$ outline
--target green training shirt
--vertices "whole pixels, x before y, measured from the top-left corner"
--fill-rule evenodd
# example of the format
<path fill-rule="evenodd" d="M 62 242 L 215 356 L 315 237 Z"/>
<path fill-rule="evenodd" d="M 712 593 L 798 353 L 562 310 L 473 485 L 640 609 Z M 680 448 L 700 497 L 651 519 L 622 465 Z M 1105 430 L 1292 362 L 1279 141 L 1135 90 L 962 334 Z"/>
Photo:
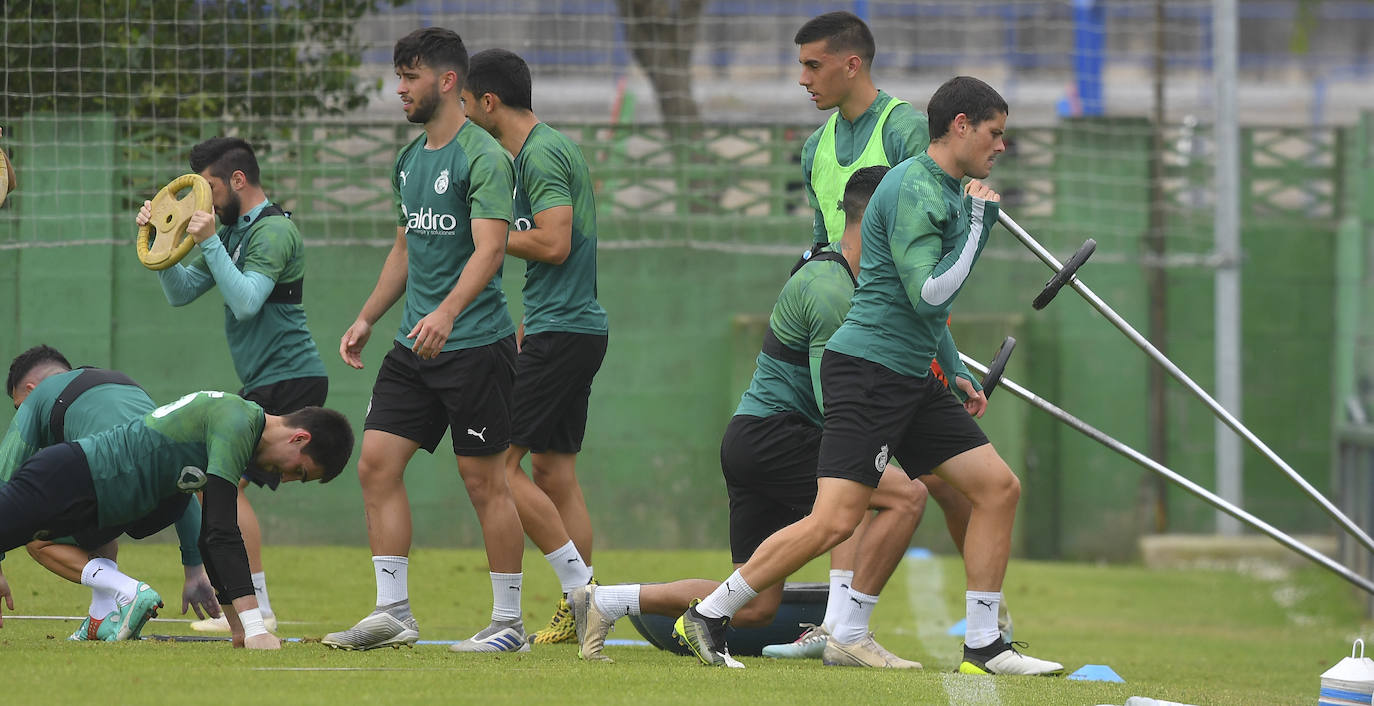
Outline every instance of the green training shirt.
<path fill-rule="evenodd" d="M 307 325 L 305 310 L 301 303 L 263 302 L 257 315 L 240 321 L 226 302 L 225 309 L 225 332 L 235 370 L 246 391 L 290 379 L 327 376 L 324 365 Z M 294 222 L 286 216 L 276 215 L 257 218 L 258 214 L 272 202 L 265 202 L 240 216 L 234 224 L 221 226 L 216 233 L 234 264 L 242 272 L 258 272 L 275 283 L 291 282 L 303 279 L 305 272 L 305 253 L 302 238 Z M 196 248 L 182 263 L 210 276 L 210 269 L 200 249 Z"/>
<path fill-rule="evenodd" d="M 823 399 L 820 393 L 819 365 L 827 342 L 843 322 L 849 307 L 854 285 L 847 266 L 842 262 L 823 260 L 804 264 L 785 284 L 770 315 L 769 326 L 780 343 L 807 356 L 810 366 L 803 367 L 777 359 L 761 351 L 757 359 L 757 369 L 734 414 L 765 417 L 780 413 L 798 412 L 818 428 L 823 424 Z"/>
<path fill-rule="evenodd" d="M 236 484 L 253 456 L 265 425 L 265 414 L 260 406 L 229 393 L 206 391 L 189 394 L 131 422 L 76 441 L 87 457 L 97 500 L 99 525 L 116 526 L 145 516 L 174 492 L 192 493 L 203 488 L 210 474 Z"/>
<path fill-rule="evenodd" d="M 529 230 L 534 226 L 533 215 L 556 206 L 572 206 L 571 244 L 567 259 L 560 265 L 531 260 L 527 261 L 523 291 L 525 333 L 529 334 L 550 331 L 596 334 L 607 334 L 607 313 L 597 301 L 597 237 L 593 188 L 588 168 L 580 148 L 563 134 L 543 123 L 538 123 L 529 134 L 515 159 L 516 189 L 514 199 L 514 230 Z"/>
<path fill-rule="evenodd" d="M 844 323 L 828 342 L 828 349 L 875 362 L 906 376 L 923 377 L 930 373 L 930 362 L 934 357 L 942 368 L 979 385 L 959 359 L 946 323 L 951 306 L 985 245 L 991 228 L 997 222 L 998 204 L 964 196 L 959 181 L 947 174 L 925 152 L 892 168 L 873 193 L 862 226 L 863 247 L 858 285 Z M 957 384 L 949 387 L 959 396 Z"/>
<path fill-rule="evenodd" d="M 91 387 L 73 401 L 64 415 L 64 438 L 53 438 L 50 424 L 52 411 L 59 394 L 83 371 L 73 370 L 47 377 L 38 384 L 20 406 L 0 442 L 0 482 L 7 482 L 23 462 L 43 448 L 69 440 L 83 438 L 142 417 L 154 408 L 154 403 L 144 390 L 132 385 L 109 383 Z"/>
<path fill-rule="evenodd" d="M 510 157 L 493 137 L 470 121 L 465 121 L 451 141 L 436 150 L 425 148 L 426 135 L 422 134 L 398 153 L 391 180 L 398 213 L 398 225 L 405 227 L 408 261 L 404 312 L 396 340 L 409 348 L 414 343 L 406 337 L 422 317 L 434 312 L 455 286 L 460 274 L 475 250 L 471 226 L 471 219 L 496 219 L 511 222 L 513 210 L 514 172 Z M 456 319 L 442 350 L 447 351 L 483 346 L 515 333 L 501 284 L 500 269 Z"/>
<path fill-rule="evenodd" d="M 929 130 L 927 117 L 909 104 L 901 102 L 883 120 L 883 115 L 894 98 L 880 89 L 874 102 L 851 123 L 836 111 L 832 118 L 834 122 L 834 157 L 841 166 L 855 169 L 870 166 L 890 166 L 923 152 L 929 145 Z M 805 141 L 802 152 L 802 166 L 808 203 L 815 211 L 813 218 L 813 242 L 836 242 L 844 230 L 842 214 L 838 221 L 838 231 L 828 229 L 823 208 L 833 210 L 839 198 L 829 199 L 832 203 L 821 204 L 813 183 L 817 151 L 830 124 L 829 119 Z M 874 130 L 881 123 L 881 151 L 886 161 L 865 163 L 859 160 L 872 141 Z M 836 184 L 841 198 L 848 177 L 842 177 L 843 182 Z"/>

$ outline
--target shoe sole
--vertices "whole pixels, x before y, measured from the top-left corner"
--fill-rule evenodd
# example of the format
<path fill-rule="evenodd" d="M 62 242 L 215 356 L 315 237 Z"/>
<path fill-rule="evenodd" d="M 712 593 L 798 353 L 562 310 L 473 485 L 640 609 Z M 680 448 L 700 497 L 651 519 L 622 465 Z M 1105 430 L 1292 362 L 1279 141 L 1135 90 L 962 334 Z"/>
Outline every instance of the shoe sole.
<path fill-rule="evenodd" d="M 819 659 L 823 656 L 818 652 L 814 655 L 808 653 L 804 651 L 792 649 L 791 645 L 771 645 L 763 647 L 762 656 L 777 659 Z"/>
<path fill-rule="evenodd" d="M 703 656 L 686 636 L 685 623 L 684 619 L 681 615 L 674 624 L 673 636 L 706 666 L 724 666 L 724 660 L 718 662 Z"/>
<path fill-rule="evenodd" d="M 962 661 L 957 671 L 958 673 L 976 675 L 993 675 L 998 673 L 996 673 L 981 667 L 971 662 Z M 1042 676 L 1053 677 L 1062 675 L 1065 670 L 1061 669 L 1033 674 L 1027 674 L 1009 675 L 1012 676 Z"/>
<path fill-rule="evenodd" d="M 329 641 L 326 637 L 320 643 L 331 648 L 352 651 L 365 651 L 389 646 L 398 649 L 402 646 L 413 648 L 414 644 L 419 638 L 418 632 L 407 630 L 398 635 L 381 642 L 369 645 L 355 645 Z"/>

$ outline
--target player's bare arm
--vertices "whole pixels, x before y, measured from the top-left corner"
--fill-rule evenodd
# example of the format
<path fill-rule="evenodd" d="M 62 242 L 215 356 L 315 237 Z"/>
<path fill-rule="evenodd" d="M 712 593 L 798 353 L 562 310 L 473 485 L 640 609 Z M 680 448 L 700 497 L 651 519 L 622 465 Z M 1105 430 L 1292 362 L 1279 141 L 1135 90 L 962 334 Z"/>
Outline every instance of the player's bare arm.
<path fill-rule="evenodd" d="M 528 230 L 510 230 L 506 250 L 509 254 L 525 259 L 560 265 L 565 262 L 571 250 L 573 210 L 571 205 L 560 205 L 543 210 L 533 215 L 534 227 Z"/>
<path fill-rule="evenodd" d="M 339 353 L 344 362 L 355 369 L 363 369 L 361 351 L 369 339 L 372 327 L 404 293 L 408 270 L 408 254 L 404 225 L 397 228 L 396 240 L 385 261 L 377 282 L 354 323 L 347 329 L 341 338 Z"/>
<path fill-rule="evenodd" d="M 499 271 L 504 261 L 508 222 L 500 219 L 472 219 L 471 227 L 475 250 L 460 274 L 454 287 L 435 311 L 420 319 L 407 337 L 414 340 L 413 350 L 423 359 L 431 359 L 438 355 L 452 330 L 453 322 L 474 299 Z"/>

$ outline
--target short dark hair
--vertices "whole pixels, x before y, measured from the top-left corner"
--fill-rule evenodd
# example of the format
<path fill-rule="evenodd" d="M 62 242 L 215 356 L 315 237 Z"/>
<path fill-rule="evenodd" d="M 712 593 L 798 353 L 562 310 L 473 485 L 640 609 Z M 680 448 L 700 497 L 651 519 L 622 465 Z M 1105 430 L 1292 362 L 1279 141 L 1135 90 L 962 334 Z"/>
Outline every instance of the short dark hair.
<path fill-rule="evenodd" d="M 59 365 L 67 370 L 71 370 L 72 366 L 62 353 L 56 349 L 45 344 L 40 344 L 27 349 L 14 358 L 9 368 L 6 389 L 12 400 L 15 396 L 15 391 L 24 378 L 36 368 L 44 364 Z"/>
<path fill-rule="evenodd" d="M 825 39 L 828 47 L 831 51 L 852 51 L 863 59 L 865 66 L 871 67 L 876 51 L 874 38 L 869 28 L 860 17 L 846 11 L 836 11 L 820 15 L 806 22 L 797 32 L 794 38 L 794 44 L 801 45 Z"/>
<path fill-rule="evenodd" d="M 283 422 L 289 427 L 303 429 L 311 434 L 311 439 L 301 451 L 312 458 L 323 470 L 321 482 L 326 483 L 338 476 L 348 462 L 354 447 L 354 435 L 349 421 L 341 412 L 316 406 L 309 406 L 283 416 Z"/>
<path fill-rule="evenodd" d="M 862 218 L 867 205 L 873 193 L 889 170 L 888 166 L 869 166 L 858 170 L 852 174 L 846 186 L 843 198 L 840 205 L 845 214 L 846 224 L 859 223 Z"/>
<path fill-rule="evenodd" d="M 463 42 L 457 33 L 445 28 L 437 27 L 427 27 L 413 31 L 396 42 L 393 54 L 393 66 L 397 68 L 414 67 L 421 64 L 440 70 L 454 70 L 458 77 L 458 86 L 459 90 L 465 85 L 469 65 L 468 54 Z"/>
<path fill-rule="evenodd" d="M 495 48 L 482 51 L 471 57 L 467 79 L 467 87 L 476 98 L 488 93 L 496 95 L 505 106 L 532 111 L 532 79 L 528 65 L 519 55 L 504 49 Z"/>
<path fill-rule="evenodd" d="M 965 76 L 956 76 L 943 83 L 932 96 L 927 108 L 930 141 L 933 142 L 947 134 L 950 126 L 959 113 L 965 114 L 971 124 L 975 126 L 1000 114 L 1009 115 L 1009 105 L 998 92 L 986 83 L 976 78 Z"/>
<path fill-rule="evenodd" d="M 216 137 L 197 144 L 192 149 L 190 155 L 190 164 L 192 171 L 198 174 L 209 169 L 209 173 L 216 178 L 227 181 L 234 171 L 242 171 L 249 184 L 257 186 L 260 182 L 260 170 L 253 148 L 246 140 L 233 137 Z"/>

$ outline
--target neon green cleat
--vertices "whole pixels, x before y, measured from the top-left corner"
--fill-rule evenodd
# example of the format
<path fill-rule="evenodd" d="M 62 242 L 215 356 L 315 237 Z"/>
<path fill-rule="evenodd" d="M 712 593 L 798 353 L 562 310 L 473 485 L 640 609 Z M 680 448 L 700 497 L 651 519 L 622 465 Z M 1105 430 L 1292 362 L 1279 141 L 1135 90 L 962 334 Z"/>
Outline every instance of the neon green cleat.
<path fill-rule="evenodd" d="M 676 620 L 672 634 L 704 664 L 710 666 L 725 666 L 731 668 L 744 668 L 744 665 L 731 656 L 725 643 L 725 635 L 729 620 L 725 618 L 712 619 L 701 615 L 695 608 L 701 599 L 694 599 L 685 613 Z"/>

